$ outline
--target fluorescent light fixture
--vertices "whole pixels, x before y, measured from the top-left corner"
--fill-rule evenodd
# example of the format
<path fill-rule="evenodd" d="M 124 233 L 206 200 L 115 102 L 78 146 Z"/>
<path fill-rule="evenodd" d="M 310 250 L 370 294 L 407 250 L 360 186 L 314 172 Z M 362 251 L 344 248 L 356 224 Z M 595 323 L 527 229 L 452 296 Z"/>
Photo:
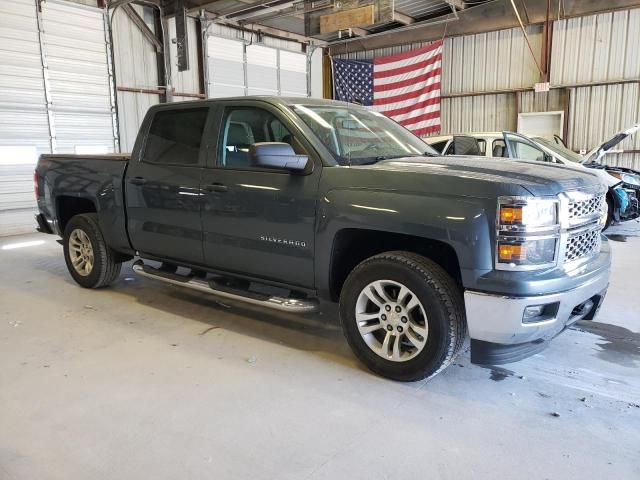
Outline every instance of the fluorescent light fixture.
<path fill-rule="evenodd" d="M 21 242 L 6 244 L 1 247 L 2 250 L 10 250 L 29 247 L 41 245 L 45 243 L 45 241 L 43 240 L 38 240 L 34 241 Z"/>

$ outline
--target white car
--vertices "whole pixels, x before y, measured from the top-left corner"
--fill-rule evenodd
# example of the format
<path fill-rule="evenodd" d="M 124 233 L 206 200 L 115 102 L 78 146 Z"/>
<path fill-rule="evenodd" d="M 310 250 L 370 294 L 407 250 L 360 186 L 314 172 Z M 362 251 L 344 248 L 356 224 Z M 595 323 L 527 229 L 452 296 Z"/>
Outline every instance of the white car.
<path fill-rule="evenodd" d="M 597 168 L 597 163 L 605 154 L 626 137 L 640 129 L 640 124 L 620 133 L 584 156 L 576 153 L 556 141 L 537 136 L 529 137 L 515 132 L 482 132 L 430 137 L 425 139 L 431 146 L 444 155 L 465 155 L 514 158 L 554 163 L 582 172 L 587 171 L 598 176 L 601 182 L 609 188 L 607 199 L 609 210 L 607 226 L 614 222 L 630 220 L 640 216 L 637 190 L 640 185 L 640 178 L 632 174 L 625 175 L 633 182 L 638 182 L 638 188 L 633 184 L 623 186 L 620 178 L 610 174 L 603 168 Z"/>

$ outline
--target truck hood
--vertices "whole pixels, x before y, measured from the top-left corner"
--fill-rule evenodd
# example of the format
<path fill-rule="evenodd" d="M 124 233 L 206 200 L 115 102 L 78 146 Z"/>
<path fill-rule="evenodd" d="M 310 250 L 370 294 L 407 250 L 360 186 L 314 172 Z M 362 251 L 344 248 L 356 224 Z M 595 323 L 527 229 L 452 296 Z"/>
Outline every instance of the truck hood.
<path fill-rule="evenodd" d="M 618 133 L 610 139 L 604 142 L 586 155 L 580 163 L 598 163 L 604 155 L 625 139 L 640 130 L 640 124 L 636 124 Z"/>
<path fill-rule="evenodd" d="M 396 171 L 400 172 L 455 177 L 509 186 L 519 186 L 536 196 L 556 195 L 561 192 L 569 190 L 579 190 L 600 188 L 601 184 L 596 175 L 586 170 L 582 172 L 571 169 L 567 169 L 555 164 L 543 164 L 533 161 L 467 156 L 449 156 L 445 157 L 411 157 L 380 161 L 375 164 L 351 168 L 366 168 L 376 170 Z M 500 190 L 508 192 L 509 188 Z"/>

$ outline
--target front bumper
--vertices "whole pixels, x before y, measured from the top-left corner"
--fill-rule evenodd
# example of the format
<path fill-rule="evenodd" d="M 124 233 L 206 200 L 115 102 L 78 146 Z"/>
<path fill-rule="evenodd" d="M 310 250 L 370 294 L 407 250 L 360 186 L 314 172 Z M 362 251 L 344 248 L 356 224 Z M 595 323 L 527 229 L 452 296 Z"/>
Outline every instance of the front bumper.
<path fill-rule="evenodd" d="M 468 327 L 471 340 L 471 359 L 473 363 L 488 365 L 504 364 L 520 360 L 536 353 L 545 348 L 549 341 L 573 323 L 581 319 L 593 320 L 604 299 L 609 282 L 610 269 L 607 267 L 585 282 L 570 290 L 544 295 L 516 297 L 489 294 L 467 290 L 464 294 Z M 553 305 L 554 313 L 536 322 L 529 323 L 523 322 L 525 308 L 537 305 Z"/>

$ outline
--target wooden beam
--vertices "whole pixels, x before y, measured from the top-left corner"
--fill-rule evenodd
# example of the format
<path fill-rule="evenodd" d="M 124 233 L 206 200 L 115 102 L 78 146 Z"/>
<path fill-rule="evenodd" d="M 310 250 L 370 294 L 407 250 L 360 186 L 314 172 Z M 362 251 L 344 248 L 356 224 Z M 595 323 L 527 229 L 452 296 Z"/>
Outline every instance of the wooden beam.
<path fill-rule="evenodd" d="M 395 21 L 404 25 L 409 25 L 415 23 L 416 20 L 414 18 L 396 11 L 394 11 L 394 21 Z"/>
<path fill-rule="evenodd" d="M 332 33 L 347 29 L 371 25 L 375 22 L 375 9 L 374 5 L 367 5 L 367 6 L 340 11 L 333 13 L 320 16 L 320 33 Z"/>
<path fill-rule="evenodd" d="M 130 4 L 125 4 L 121 6 L 123 10 L 131 20 L 138 28 L 145 37 L 155 48 L 157 52 L 163 52 L 163 47 L 162 43 L 156 36 L 149 28 L 144 21 Z"/>

